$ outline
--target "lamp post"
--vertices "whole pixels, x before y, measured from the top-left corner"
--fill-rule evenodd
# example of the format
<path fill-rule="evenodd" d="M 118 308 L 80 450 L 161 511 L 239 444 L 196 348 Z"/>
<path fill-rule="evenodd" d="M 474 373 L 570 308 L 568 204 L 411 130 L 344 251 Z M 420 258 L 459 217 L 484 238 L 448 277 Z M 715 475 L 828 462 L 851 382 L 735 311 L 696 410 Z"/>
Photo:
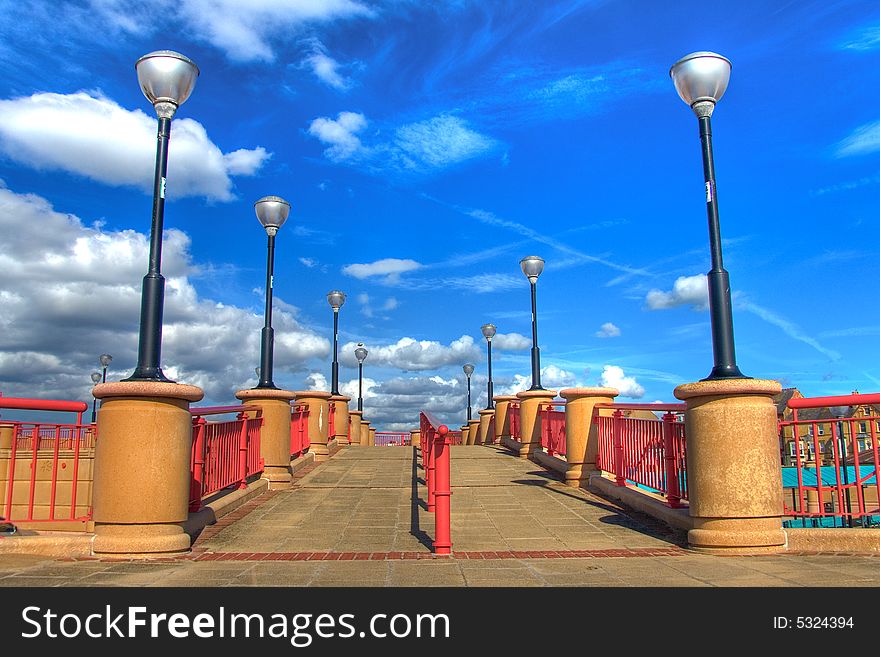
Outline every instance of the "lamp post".
<path fill-rule="evenodd" d="M 150 53 L 140 58 L 135 64 L 141 90 L 154 107 L 158 117 L 157 150 L 153 192 L 153 203 L 148 271 L 143 280 L 140 321 L 138 359 L 135 371 L 126 381 L 153 381 L 168 382 L 160 367 L 162 327 L 165 279 L 161 274 L 161 259 L 168 149 L 172 119 L 178 107 L 188 99 L 195 85 L 199 70 L 195 63 L 179 53 L 164 50 Z"/>
<path fill-rule="evenodd" d="M 94 372 L 90 375 L 92 383 L 96 385 L 102 378 L 102 374 L 98 372 Z M 91 419 L 91 423 L 94 424 L 96 423 L 96 406 L 97 398 L 93 397 L 93 402 Z"/>
<path fill-rule="evenodd" d="M 522 272 L 528 279 L 530 283 L 531 293 L 532 331 L 531 365 L 532 369 L 532 384 L 530 390 L 543 390 L 540 378 L 540 351 L 538 345 L 536 311 L 536 282 L 544 267 L 544 260 L 537 256 L 529 256 L 522 259 L 520 263 Z"/>
<path fill-rule="evenodd" d="M 852 512 L 850 494 L 848 486 L 849 484 L 848 469 L 846 461 L 847 457 L 847 448 L 844 430 L 844 421 L 848 408 L 847 406 L 836 406 L 829 409 L 837 419 L 838 443 L 841 456 L 843 482 L 845 490 L 845 501 L 847 513 L 847 517 L 843 524 L 848 527 L 852 527 Z"/>
<path fill-rule="evenodd" d="M 363 363 L 368 354 L 368 350 L 364 347 L 363 343 L 358 343 L 354 353 L 358 361 L 358 371 L 359 375 L 358 379 L 359 383 L 358 392 L 358 400 L 357 411 L 363 411 L 362 386 Z"/>
<path fill-rule="evenodd" d="M 327 299 L 329 304 L 333 310 L 333 355 L 331 385 L 331 395 L 339 395 L 338 382 L 338 322 L 339 310 L 345 302 L 346 297 L 344 293 L 337 290 L 333 290 L 327 294 Z"/>
<path fill-rule="evenodd" d="M 475 368 L 473 364 L 468 363 L 468 364 L 463 365 L 463 371 L 467 378 L 467 419 L 469 422 L 472 418 L 471 399 L 471 376 Z"/>
<path fill-rule="evenodd" d="M 286 222 L 290 209 L 290 204 L 282 198 L 277 196 L 266 196 L 255 202 L 254 206 L 257 218 L 264 228 L 268 236 L 267 249 L 266 294 L 265 302 L 264 325 L 261 334 L 261 365 L 258 373 L 259 381 L 255 389 L 278 389 L 273 380 L 274 329 L 272 327 L 272 303 L 273 295 L 275 238 L 279 228 Z"/>
<path fill-rule="evenodd" d="M 707 274 L 714 360 L 714 366 L 707 380 L 746 378 L 737 367 L 734 344 L 729 276 L 723 265 L 711 129 L 711 116 L 717 102 L 725 92 L 729 81 L 731 62 L 725 58 L 712 52 L 695 52 L 684 57 L 671 67 L 670 74 L 678 94 L 691 108 L 698 118 L 702 153 L 709 231 L 711 258 L 711 271 Z"/>
<path fill-rule="evenodd" d="M 99 355 L 99 362 L 102 367 L 102 383 L 106 382 L 107 369 L 113 358 L 110 354 L 106 354 Z"/>
<path fill-rule="evenodd" d="M 486 409 L 491 411 L 494 407 L 493 400 L 492 358 L 492 339 L 496 333 L 496 326 L 490 323 L 482 326 L 481 329 L 483 336 L 487 339 L 488 359 L 488 381 L 487 388 L 488 400 Z"/>

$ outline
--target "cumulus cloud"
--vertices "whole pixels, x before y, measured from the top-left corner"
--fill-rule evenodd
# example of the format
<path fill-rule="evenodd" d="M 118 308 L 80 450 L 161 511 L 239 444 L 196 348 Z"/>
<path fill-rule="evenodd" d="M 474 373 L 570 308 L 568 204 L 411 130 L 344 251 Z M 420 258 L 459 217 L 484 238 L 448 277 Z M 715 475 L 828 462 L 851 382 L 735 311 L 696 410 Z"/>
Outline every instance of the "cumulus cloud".
<path fill-rule="evenodd" d="M 602 373 L 600 377 L 600 384 L 606 387 L 610 387 L 618 389 L 622 397 L 641 398 L 645 393 L 645 389 L 638 383 L 634 377 L 626 376 L 622 368 L 614 365 L 605 365 Z"/>
<path fill-rule="evenodd" d="M 390 345 L 378 346 L 368 346 L 369 354 L 367 363 L 372 367 L 384 367 L 412 371 L 431 370 L 450 365 L 458 365 L 464 362 L 478 360 L 481 356 L 481 352 L 471 336 L 464 335 L 445 346 L 437 341 L 423 340 L 419 341 L 409 337 L 405 337 Z M 355 342 L 348 342 L 340 348 L 340 363 L 349 367 L 357 367 L 357 362 L 354 356 Z"/>
<path fill-rule="evenodd" d="M 575 374 L 552 364 L 541 368 L 541 383 L 543 387 L 557 390 L 577 385 L 577 378 Z M 531 375 L 515 374 L 508 384 L 499 379 L 495 386 L 494 395 L 513 395 L 529 389 L 532 384 Z"/>
<path fill-rule="evenodd" d="M 345 111 L 338 113 L 336 120 L 326 117 L 321 117 L 313 120 L 309 127 L 309 133 L 328 147 L 324 152 L 329 159 L 335 162 L 346 160 L 361 152 L 363 147 L 356 133 L 361 132 L 367 125 L 367 121 L 364 115 L 359 113 Z"/>
<path fill-rule="evenodd" d="M 682 305 L 692 305 L 695 310 L 706 310 L 708 306 L 708 290 L 707 277 L 702 274 L 691 276 L 684 276 L 676 279 L 672 290 L 668 292 L 655 289 L 649 291 L 646 297 L 646 305 L 651 310 L 657 310 L 666 309 Z"/>
<path fill-rule="evenodd" d="M 606 322 L 601 326 L 599 331 L 596 332 L 596 337 L 605 338 L 613 337 L 617 337 L 621 335 L 620 329 L 614 324 L 610 322 Z"/>
<path fill-rule="evenodd" d="M 324 374 L 317 372 L 311 372 L 305 379 L 308 390 L 329 391 L 330 389 L 328 382 Z"/>
<path fill-rule="evenodd" d="M 109 378 L 114 381 L 130 374 L 135 365 L 142 278 L 146 269 L 149 247 L 147 235 L 131 230 L 106 232 L 97 225 L 87 226 L 77 217 L 55 211 L 46 199 L 33 195 L 21 195 L 0 186 L 0 230 L 5 244 L 0 254 L 0 369 L 0 388 L 3 394 L 68 399 L 88 399 L 91 385 L 88 375 L 97 366 L 96 355 L 104 352 L 114 355 Z M 192 261 L 189 238 L 179 230 L 166 230 L 163 248 L 163 274 L 166 278 L 162 365 L 168 376 L 203 388 L 209 401 L 229 404 L 236 389 L 254 385 L 254 366 L 259 360 L 262 311 L 227 305 L 199 297 L 189 278 L 199 269 Z M 276 382 L 305 369 L 308 359 L 329 355 L 330 342 L 296 322 L 296 309 L 280 301 L 274 315 Z"/>
<path fill-rule="evenodd" d="M 0 101 L 0 111 L 4 118 L 0 125 L 0 152 L 17 163 L 37 169 L 61 170 L 114 186 L 134 186 L 150 194 L 153 184 L 157 121 L 139 109 L 132 111 L 125 109 L 109 98 L 80 91 L 72 94 L 39 93 L 28 97 Z M 174 121 L 169 145 L 168 182 L 168 197 L 203 196 L 211 200 L 228 201 L 234 198 L 230 176 L 253 176 L 271 155 L 263 148 L 241 149 L 225 154 L 210 140 L 204 127 L 193 119 L 181 118 Z"/>
<path fill-rule="evenodd" d="M 355 278 L 362 279 L 379 276 L 384 277 L 385 282 L 393 283 L 398 281 L 401 274 L 421 268 L 423 266 L 415 260 L 407 259 L 385 258 L 371 263 L 357 264 L 359 263 L 347 265 L 342 268 L 342 272 Z"/>
<path fill-rule="evenodd" d="M 494 349 L 501 351 L 519 351 L 531 348 L 531 339 L 517 333 L 507 333 L 509 334 L 496 333 L 492 340 Z"/>

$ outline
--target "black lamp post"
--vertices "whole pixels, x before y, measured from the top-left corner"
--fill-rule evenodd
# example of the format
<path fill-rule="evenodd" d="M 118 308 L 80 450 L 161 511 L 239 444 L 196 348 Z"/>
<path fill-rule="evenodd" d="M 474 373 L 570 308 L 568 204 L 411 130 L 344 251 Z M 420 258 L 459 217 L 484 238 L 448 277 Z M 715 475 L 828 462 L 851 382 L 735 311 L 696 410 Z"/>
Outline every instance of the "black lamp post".
<path fill-rule="evenodd" d="M 161 259 L 168 148 L 172 119 L 178 107 L 188 99 L 195 85 L 200 70 L 190 59 L 176 52 L 163 50 L 150 53 L 140 58 L 135 65 L 142 92 L 153 105 L 158 117 L 157 150 L 154 180 L 151 233 L 148 271 L 143 280 L 139 336 L 138 362 L 135 371 L 126 381 L 169 381 L 162 372 L 160 365 L 165 280 L 161 273 Z"/>
<path fill-rule="evenodd" d="M 467 378 L 467 419 L 469 422 L 472 418 L 471 397 L 471 376 L 475 368 L 473 364 L 468 363 L 468 364 L 463 365 L 463 371 Z"/>
<path fill-rule="evenodd" d="M 94 372 L 90 375 L 92 383 L 96 385 L 101 380 L 102 376 L 100 372 Z M 96 404 L 97 398 L 93 397 L 93 402 L 91 420 L 92 424 L 96 424 Z"/>
<path fill-rule="evenodd" d="M 333 355 L 331 385 L 331 395 L 339 395 L 338 358 L 338 322 L 339 310 L 344 303 L 346 297 L 344 293 L 337 290 L 333 290 L 327 294 L 327 300 L 333 310 Z"/>
<path fill-rule="evenodd" d="M 544 260 L 537 256 L 529 256 L 522 259 L 520 263 L 523 274 L 527 277 L 530 283 L 531 293 L 532 331 L 531 365 L 532 369 L 532 384 L 530 390 L 545 390 L 541 385 L 540 374 L 540 353 L 538 345 L 536 311 L 536 282 L 544 267 Z"/>
<path fill-rule="evenodd" d="M 261 365 L 258 370 L 259 381 L 255 389 L 278 389 L 273 380 L 274 329 L 272 327 L 272 309 L 274 274 L 274 260 L 275 240 L 278 230 L 286 221 L 290 210 L 290 204 L 282 198 L 275 196 L 266 196 L 255 202 L 254 207 L 258 219 L 265 229 L 268 237 L 267 250 L 266 295 L 265 301 L 264 324 L 261 334 Z"/>
<path fill-rule="evenodd" d="M 843 524 L 848 527 L 852 527 L 852 513 L 850 493 L 848 486 L 849 485 L 848 468 L 846 461 L 847 457 L 847 447 L 844 428 L 844 420 L 848 407 L 844 406 L 837 406 L 830 409 L 837 419 L 838 438 L 838 442 L 842 467 L 842 474 L 845 491 L 845 502 L 847 513 L 847 517 Z M 859 473 L 856 473 L 857 478 Z"/>
<path fill-rule="evenodd" d="M 492 324 L 486 324 L 481 327 L 482 334 L 487 339 L 488 361 L 488 381 L 487 388 L 488 400 L 486 409 L 491 411 L 494 407 L 493 398 L 492 359 L 492 339 L 496 333 L 496 326 Z"/>
<path fill-rule="evenodd" d="M 712 52 L 697 52 L 686 56 L 672 66 L 670 73 L 679 96 L 690 106 L 698 118 L 701 143 L 708 219 L 711 257 L 711 271 L 707 274 L 714 360 L 714 367 L 706 380 L 746 378 L 736 365 L 733 331 L 729 276 L 723 265 L 711 131 L 711 116 L 717 102 L 725 92 L 729 81 L 731 62 L 725 58 Z"/>
<path fill-rule="evenodd" d="M 357 411 L 363 411 L 362 386 L 363 363 L 368 354 L 368 350 L 364 347 L 363 343 L 359 343 L 355 351 L 355 355 L 358 361 L 359 386 L 358 389 L 358 402 Z"/>

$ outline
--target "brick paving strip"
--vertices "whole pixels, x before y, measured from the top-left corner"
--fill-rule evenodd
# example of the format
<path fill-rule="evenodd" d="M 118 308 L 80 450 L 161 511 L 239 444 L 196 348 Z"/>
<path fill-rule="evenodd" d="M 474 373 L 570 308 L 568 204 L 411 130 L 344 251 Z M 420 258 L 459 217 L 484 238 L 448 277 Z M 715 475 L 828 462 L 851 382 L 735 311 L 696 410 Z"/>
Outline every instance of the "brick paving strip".
<path fill-rule="evenodd" d="M 533 551 L 499 552 L 495 551 L 473 552 L 455 552 L 451 557 L 425 552 L 271 552 L 253 553 L 231 552 L 205 552 L 188 557 L 197 561 L 338 561 L 361 560 L 380 561 L 426 559 L 457 559 L 476 560 L 523 559 L 604 558 L 667 556 L 681 556 L 687 554 L 686 549 L 674 548 L 641 548 L 598 550 L 546 551 L 537 550 Z"/>

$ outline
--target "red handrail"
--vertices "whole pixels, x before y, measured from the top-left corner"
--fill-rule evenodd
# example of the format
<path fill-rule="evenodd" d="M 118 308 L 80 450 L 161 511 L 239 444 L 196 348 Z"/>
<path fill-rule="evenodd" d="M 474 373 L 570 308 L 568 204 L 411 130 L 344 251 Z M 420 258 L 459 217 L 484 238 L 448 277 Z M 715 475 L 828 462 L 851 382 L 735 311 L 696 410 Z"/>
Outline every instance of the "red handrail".
<path fill-rule="evenodd" d="M 448 437 L 449 431 L 447 426 L 439 423 L 431 413 L 422 410 L 420 417 L 421 444 L 424 450 L 427 446 L 426 482 L 428 489 L 428 510 L 435 513 L 435 535 L 433 543 L 433 553 L 446 555 L 451 554 L 450 503 L 451 490 L 450 473 L 450 446 Z"/>

